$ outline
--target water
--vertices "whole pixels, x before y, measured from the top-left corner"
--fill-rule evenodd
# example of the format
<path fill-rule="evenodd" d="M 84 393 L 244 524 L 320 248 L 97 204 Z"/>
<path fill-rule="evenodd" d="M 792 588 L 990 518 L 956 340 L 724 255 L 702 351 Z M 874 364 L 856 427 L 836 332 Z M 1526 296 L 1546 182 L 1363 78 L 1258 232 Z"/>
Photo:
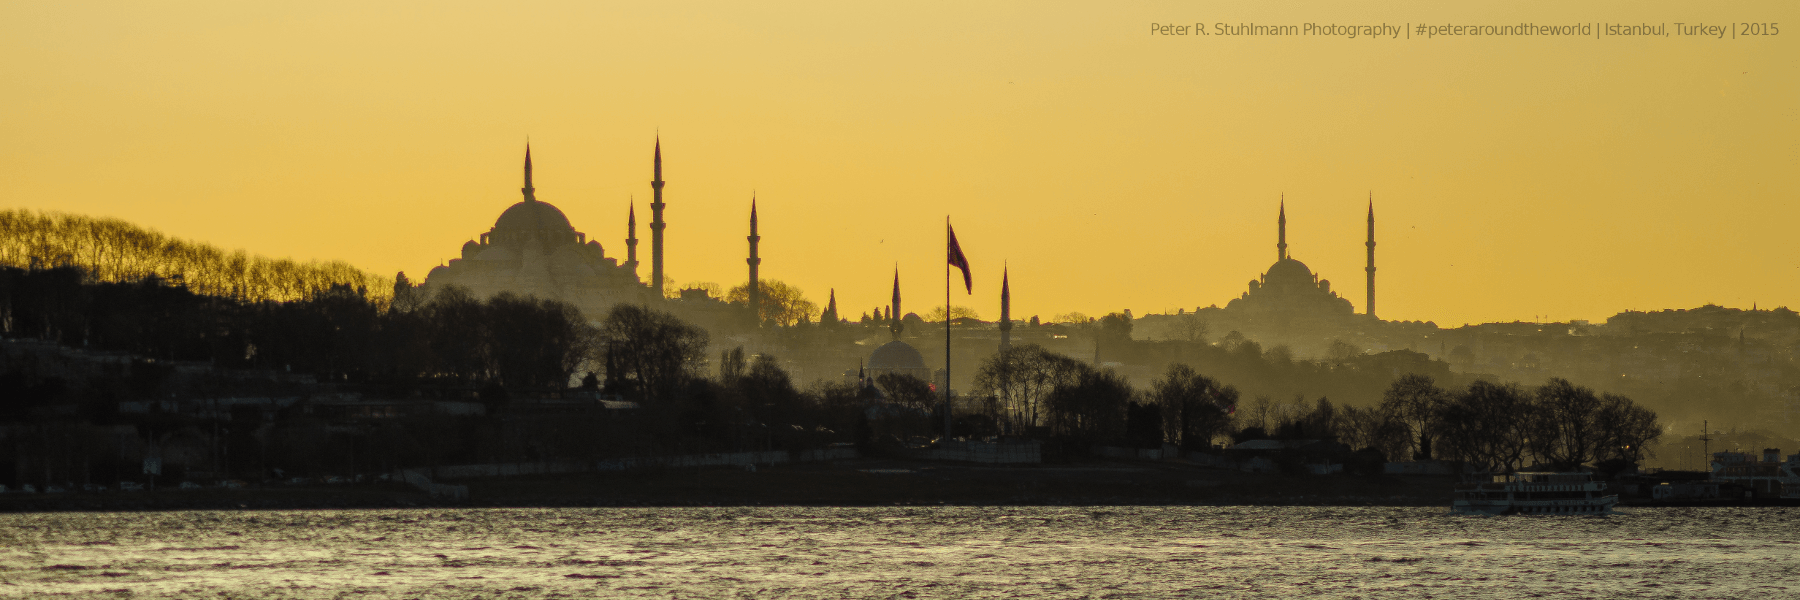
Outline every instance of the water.
<path fill-rule="evenodd" d="M 1396 597 L 1471 598 L 1800 598 L 1800 508 L 1621 509 L 1622 514 L 1597 517 L 1463 517 L 1438 508 L 1236 507 L 1038 507 L 773 508 L 447 509 L 120 513 L 45 513 L 0 515 L 0 596 L 278 598 L 525 598 L 558 597 L 673 598 L 1255 598 L 1303 596 L 1316 599 Z"/>

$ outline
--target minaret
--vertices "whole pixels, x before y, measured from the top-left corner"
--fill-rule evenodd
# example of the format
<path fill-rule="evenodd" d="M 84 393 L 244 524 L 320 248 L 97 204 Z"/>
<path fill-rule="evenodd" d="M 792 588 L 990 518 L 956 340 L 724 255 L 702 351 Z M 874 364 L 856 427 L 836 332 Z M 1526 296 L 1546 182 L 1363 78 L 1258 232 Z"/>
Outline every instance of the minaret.
<path fill-rule="evenodd" d="M 1285 240 L 1285 229 L 1286 225 L 1285 210 L 1285 200 L 1283 194 L 1278 222 L 1278 261 L 1287 259 L 1287 244 Z"/>
<path fill-rule="evenodd" d="M 522 190 L 525 202 L 535 202 L 534 188 L 532 181 L 532 164 L 529 144 L 528 142 L 525 156 L 524 169 L 524 178 Z"/>
<path fill-rule="evenodd" d="M 1365 269 L 1367 278 L 1367 284 L 1366 315 L 1372 319 L 1376 319 L 1375 304 L 1375 248 L 1376 244 L 1374 236 L 1375 219 L 1373 213 L 1371 191 L 1367 224 L 1367 240 L 1365 244 L 1367 248 L 1367 265 Z"/>
<path fill-rule="evenodd" d="M 1003 353 L 1010 349 L 1010 332 L 1013 326 L 1010 316 L 1010 300 L 1009 277 L 1007 270 L 1003 267 L 1003 284 L 1001 294 L 1001 313 L 999 327 L 1001 337 L 1000 341 L 999 350 Z"/>
<path fill-rule="evenodd" d="M 625 241 L 627 248 L 627 260 L 624 266 L 631 270 L 634 276 L 638 273 L 636 270 L 639 263 L 637 259 L 636 248 L 638 240 L 635 235 L 636 224 L 635 223 L 635 202 L 633 198 L 628 214 L 628 236 Z"/>
<path fill-rule="evenodd" d="M 896 266 L 893 288 L 892 301 L 889 309 L 890 329 L 895 340 L 899 340 L 903 327 L 903 322 L 900 316 L 901 298 L 898 275 L 898 271 Z"/>
<path fill-rule="evenodd" d="M 653 219 L 650 226 L 652 231 L 652 288 L 656 291 L 658 298 L 663 297 L 664 289 L 663 235 L 666 224 L 663 219 L 663 212 L 665 205 L 663 201 L 663 190 L 665 183 L 662 178 L 662 160 L 660 152 L 660 137 L 656 142 L 654 158 L 654 177 L 651 183 L 653 190 L 653 201 L 651 205 L 653 213 Z"/>
<path fill-rule="evenodd" d="M 749 245 L 749 255 L 747 259 L 749 281 L 747 290 L 748 294 L 748 304 L 751 315 L 759 327 L 761 322 L 760 306 L 761 302 L 759 278 L 759 266 L 761 261 L 758 251 L 760 237 L 757 232 L 758 222 L 755 197 L 753 193 L 752 209 L 750 213 L 750 234 L 747 238 Z"/>

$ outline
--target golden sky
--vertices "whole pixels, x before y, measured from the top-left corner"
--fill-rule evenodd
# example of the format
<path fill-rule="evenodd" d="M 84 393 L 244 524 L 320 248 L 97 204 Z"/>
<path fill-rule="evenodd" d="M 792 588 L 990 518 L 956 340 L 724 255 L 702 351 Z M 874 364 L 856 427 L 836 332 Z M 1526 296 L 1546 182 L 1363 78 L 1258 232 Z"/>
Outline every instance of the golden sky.
<path fill-rule="evenodd" d="M 1583 2 L 912 2 L 898 3 L 590 2 L 0 2 L 0 205 L 115 216 L 181 236 L 276 257 L 346 260 L 374 271 L 423 276 L 519 199 L 522 146 L 531 138 L 539 196 L 620 257 L 628 202 L 636 196 L 645 240 L 652 140 L 661 133 L 667 165 L 667 270 L 678 281 L 742 282 L 749 198 L 759 197 L 764 275 L 796 284 L 821 304 L 832 287 L 850 317 L 883 303 L 897 262 L 910 311 L 942 303 L 943 216 L 950 214 L 975 271 L 976 296 L 955 300 L 997 318 L 1001 264 L 1010 263 L 1016 315 L 1159 311 L 1227 303 L 1274 260 L 1276 202 L 1287 197 L 1290 250 L 1363 310 L 1364 212 L 1371 193 L 1377 210 L 1379 315 L 1446 325 L 1513 319 L 1602 319 L 1622 309 L 1800 304 L 1799 186 L 1800 22 L 1794 1 L 1713 3 L 1602 0 Z M 1151 36 L 1153 23 L 1420 24 L 1782 23 L 1779 36 L 1709 38 Z"/>

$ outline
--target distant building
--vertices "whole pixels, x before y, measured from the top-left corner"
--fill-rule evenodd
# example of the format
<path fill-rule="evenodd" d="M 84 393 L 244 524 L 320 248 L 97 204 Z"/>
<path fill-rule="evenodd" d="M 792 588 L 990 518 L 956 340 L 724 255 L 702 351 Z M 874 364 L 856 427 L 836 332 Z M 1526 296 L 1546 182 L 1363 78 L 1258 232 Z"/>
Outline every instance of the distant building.
<path fill-rule="evenodd" d="M 911 376 L 927 382 L 932 381 L 932 370 L 925 365 L 922 355 L 916 348 L 903 341 L 896 340 L 884 344 L 871 353 L 867 369 L 871 378 L 875 378 L 884 373 L 893 373 Z"/>
<path fill-rule="evenodd" d="M 581 309 L 589 318 L 600 319 L 611 306 L 623 302 L 643 302 L 656 295 L 638 279 L 635 256 L 623 264 L 606 256 L 600 243 L 575 230 L 561 209 L 535 198 L 530 153 L 527 147 L 524 170 L 523 200 L 504 210 L 490 230 L 463 245 L 460 257 L 430 271 L 423 285 L 427 295 L 450 285 L 466 288 L 476 297 L 485 299 L 504 291 L 564 301 Z M 630 231 L 628 244 L 635 250 L 635 231 Z M 635 230 L 634 213 L 627 228 Z"/>
<path fill-rule="evenodd" d="M 1287 252 L 1285 206 L 1283 202 L 1278 219 L 1278 260 L 1258 279 L 1249 282 L 1247 291 L 1226 305 L 1225 310 L 1238 318 L 1287 320 L 1293 317 L 1346 317 L 1354 314 L 1354 309 L 1350 301 L 1332 290 L 1330 281 L 1322 279 L 1303 263 L 1291 257 Z"/>
<path fill-rule="evenodd" d="M 868 359 L 867 367 L 869 379 L 874 379 L 885 373 L 893 373 L 915 377 L 922 381 L 931 382 L 933 373 L 926 365 L 921 354 L 916 348 L 900 339 L 906 323 L 901 317 L 901 299 L 898 274 L 896 271 L 891 305 L 888 311 L 891 320 L 890 327 L 893 340 L 875 349 Z M 916 319 L 916 315 L 907 314 Z"/>

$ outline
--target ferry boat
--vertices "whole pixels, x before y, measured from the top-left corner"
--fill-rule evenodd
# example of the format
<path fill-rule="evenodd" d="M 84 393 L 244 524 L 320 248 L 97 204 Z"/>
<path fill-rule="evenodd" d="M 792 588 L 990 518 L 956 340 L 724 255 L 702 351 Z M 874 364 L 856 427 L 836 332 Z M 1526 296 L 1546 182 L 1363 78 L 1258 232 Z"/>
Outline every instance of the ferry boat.
<path fill-rule="evenodd" d="M 1589 473 L 1521 472 L 1514 474 L 1493 476 L 1492 482 L 1458 484 L 1453 497 L 1452 512 L 1461 514 L 1582 515 L 1608 514 L 1618 502 L 1617 495 L 1608 493 L 1603 482 L 1594 481 Z"/>

